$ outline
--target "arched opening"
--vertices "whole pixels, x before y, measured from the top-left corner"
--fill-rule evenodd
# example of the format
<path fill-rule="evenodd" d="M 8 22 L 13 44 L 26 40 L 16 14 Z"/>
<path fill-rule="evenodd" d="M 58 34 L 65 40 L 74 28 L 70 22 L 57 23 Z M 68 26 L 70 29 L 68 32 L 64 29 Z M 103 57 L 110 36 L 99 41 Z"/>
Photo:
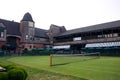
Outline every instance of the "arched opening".
<path fill-rule="evenodd" d="M 6 45 L 8 50 L 11 50 L 16 51 L 16 50 L 19 46 L 20 42 L 20 38 L 18 37 L 12 36 L 8 36 L 7 39 L 7 45 Z"/>

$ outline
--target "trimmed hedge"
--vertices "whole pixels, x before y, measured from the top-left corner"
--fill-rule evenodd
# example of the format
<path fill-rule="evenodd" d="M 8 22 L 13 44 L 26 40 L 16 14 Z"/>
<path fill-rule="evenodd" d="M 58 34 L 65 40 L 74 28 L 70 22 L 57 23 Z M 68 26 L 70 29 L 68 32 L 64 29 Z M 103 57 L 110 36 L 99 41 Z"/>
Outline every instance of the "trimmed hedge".
<path fill-rule="evenodd" d="M 13 65 L 6 65 L 0 64 L 0 66 L 4 67 L 5 69 L 6 67 L 6 71 L 2 72 L 0 72 L 0 80 L 26 80 L 27 76 L 27 72 L 23 69 L 17 66 Z"/>
<path fill-rule="evenodd" d="M 25 75 L 23 71 L 19 69 L 12 69 L 8 71 L 9 80 L 25 80 Z"/>
<path fill-rule="evenodd" d="M 0 72 L 0 80 L 9 80 L 8 75 L 8 73 L 6 72 Z"/>
<path fill-rule="evenodd" d="M 45 50 L 36 50 L 38 49 L 29 51 L 25 49 L 25 51 L 24 49 L 21 55 L 27 56 L 28 55 L 33 55 L 31 56 L 38 55 L 48 55 L 53 54 L 53 51 Z"/>

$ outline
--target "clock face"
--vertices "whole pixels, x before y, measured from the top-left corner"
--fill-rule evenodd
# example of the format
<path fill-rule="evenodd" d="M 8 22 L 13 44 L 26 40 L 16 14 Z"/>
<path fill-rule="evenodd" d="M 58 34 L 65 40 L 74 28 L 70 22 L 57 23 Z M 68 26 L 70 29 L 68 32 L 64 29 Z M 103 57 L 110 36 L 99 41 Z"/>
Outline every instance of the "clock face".
<path fill-rule="evenodd" d="M 32 27 L 34 26 L 33 22 L 29 22 L 28 24 L 31 28 Z"/>

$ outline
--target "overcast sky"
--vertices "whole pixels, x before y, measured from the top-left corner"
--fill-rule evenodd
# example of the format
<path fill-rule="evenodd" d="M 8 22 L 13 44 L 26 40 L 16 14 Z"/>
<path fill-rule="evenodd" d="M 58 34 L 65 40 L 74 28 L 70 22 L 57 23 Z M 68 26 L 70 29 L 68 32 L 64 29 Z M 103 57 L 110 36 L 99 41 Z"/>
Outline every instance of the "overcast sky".
<path fill-rule="evenodd" d="M 18 22 L 22 19 L 24 14 L 27 12 L 31 13 L 32 16 L 34 21 L 35 21 L 35 27 L 38 27 L 44 29 L 49 29 L 49 27 L 52 23 L 53 24 L 61 26 L 65 26 L 67 30 L 77 28 L 83 27 L 91 25 L 93 25 L 101 23 L 113 21 L 118 20 L 120 20 L 120 0 L 0 0 L 0 18 L 9 20 L 13 20 Z"/>

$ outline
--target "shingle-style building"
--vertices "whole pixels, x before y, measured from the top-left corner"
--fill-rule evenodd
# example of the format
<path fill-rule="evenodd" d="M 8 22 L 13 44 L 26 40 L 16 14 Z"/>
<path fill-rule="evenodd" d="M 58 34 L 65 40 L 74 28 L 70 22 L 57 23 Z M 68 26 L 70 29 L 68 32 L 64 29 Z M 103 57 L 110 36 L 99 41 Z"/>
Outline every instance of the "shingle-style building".
<path fill-rule="evenodd" d="M 16 50 L 16 51 L 20 50 L 25 49 L 25 48 L 30 49 L 34 47 L 38 48 L 45 47 L 50 47 L 53 39 L 52 38 L 53 34 L 55 35 L 56 33 L 56 36 L 58 32 L 60 33 L 64 31 L 63 28 L 65 27 L 59 27 L 55 25 L 52 24 L 49 30 L 46 30 L 38 28 L 35 27 L 35 23 L 30 13 L 26 13 L 23 17 L 23 18 L 20 22 L 16 22 L 2 19 L 0 19 L 0 48 L 4 47 L 2 46 L 6 46 L 11 50 Z"/>
<path fill-rule="evenodd" d="M 9 47 L 9 48 L 14 50 L 27 48 L 29 49 L 35 47 L 44 47 L 45 45 L 49 45 L 49 39 L 46 33 L 48 31 L 46 30 L 45 30 L 37 28 L 34 26 L 35 22 L 34 22 L 30 13 L 26 13 L 23 18 L 20 22 L 19 24 L 19 22 L 9 21 L 8 20 L 0 19 L 0 45 L 1 49 L 3 45 L 4 47 L 5 45 Z"/>
<path fill-rule="evenodd" d="M 16 22 L 2 19 L 0 19 L 0 48 L 4 47 L 2 46 L 7 46 L 10 50 L 14 50 L 18 51 L 26 48 L 29 49 L 33 48 L 34 47 L 38 48 L 45 47 L 62 48 L 69 48 L 72 50 L 81 50 L 81 48 L 90 47 L 112 47 L 116 46 L 119 47 L 120 45 L 120 20 L 106 23 L 95 25 L 90 26 L 76 29 L 70 30 L 66 30 L 64 26 L 57 26 L 53 24 L 52 23 L 49 30 L 46 30 L 38 28 L 35 27 L 35 22 L 32 17 L 30 13 L 26 13 L 23 18 L 20 22 Z"/>

